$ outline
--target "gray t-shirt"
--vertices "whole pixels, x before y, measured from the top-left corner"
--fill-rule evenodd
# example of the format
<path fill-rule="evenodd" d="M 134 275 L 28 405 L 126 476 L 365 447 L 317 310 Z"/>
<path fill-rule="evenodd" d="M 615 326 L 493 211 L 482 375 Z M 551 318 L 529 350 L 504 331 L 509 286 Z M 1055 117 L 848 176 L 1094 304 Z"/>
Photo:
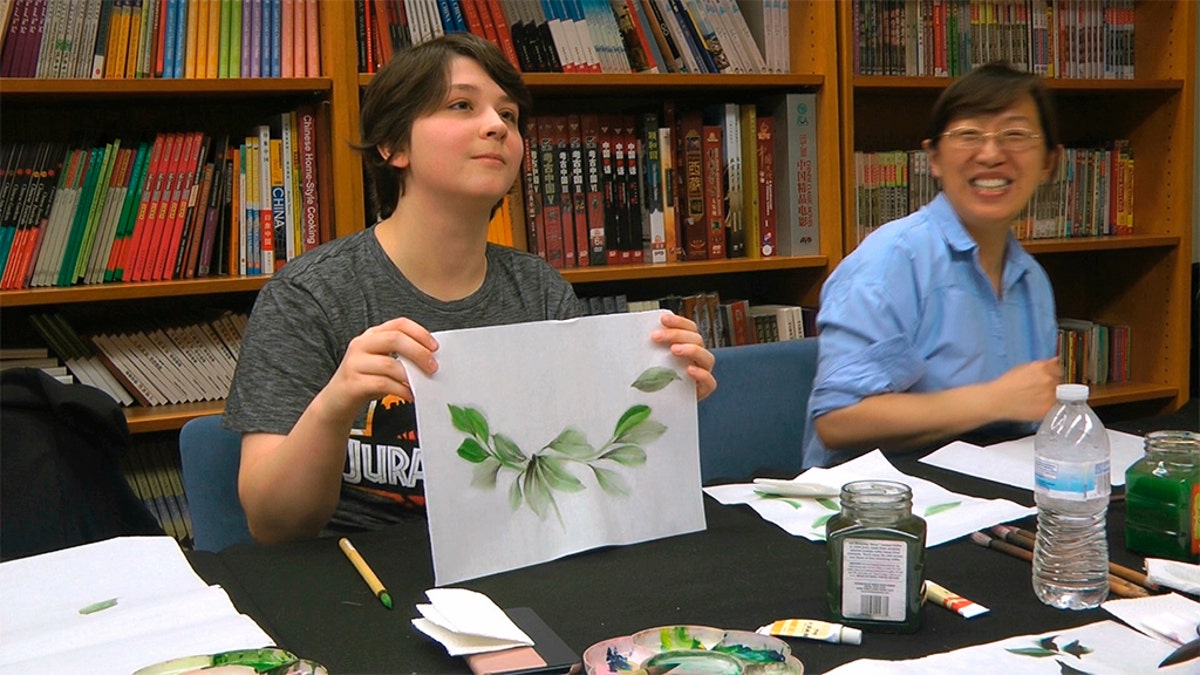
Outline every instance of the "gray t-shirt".
<path fill-rule="evenodd" d="M 412 285 L 384 252 L 371 227 L 363 231 L 332 241 L 286 264 L 265 285 L 257 296 L 243 342 L 224 415 L 224 426 L 240 432 L 289 433 L 303 411 L 336 371 L 351 339 L 375 324 L 405 316 L 433 331 L 579 317 L 586 312 L 569 284 L 540 257 L 489 243 L 487 276 L 479 290 L 462 300 L 445 302 L 432 298 Z M 341 501 L 327 528 L 330 532 L 374 528 L 395 522 L 414 509 L 423 507 L 423 469 L 412 402 L 388 396 L 365 406 L 358 416 L 348 440 Z"/>

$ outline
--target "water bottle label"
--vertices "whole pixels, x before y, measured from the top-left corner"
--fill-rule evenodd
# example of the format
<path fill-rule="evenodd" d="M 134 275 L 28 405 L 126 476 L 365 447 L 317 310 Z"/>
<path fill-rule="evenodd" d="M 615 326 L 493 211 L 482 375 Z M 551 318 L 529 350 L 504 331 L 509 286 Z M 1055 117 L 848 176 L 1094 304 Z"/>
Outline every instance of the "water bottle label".
<path fill-rule="evenodd" d="M 1035 461 L 1035 484 L 1038 492 L 1054 498 L 1077 501 L 1106 497 L 1110 494 L 1110 464 L 1108 460 L 1097 462 L 1062 462 L 1038 457 Z"/>

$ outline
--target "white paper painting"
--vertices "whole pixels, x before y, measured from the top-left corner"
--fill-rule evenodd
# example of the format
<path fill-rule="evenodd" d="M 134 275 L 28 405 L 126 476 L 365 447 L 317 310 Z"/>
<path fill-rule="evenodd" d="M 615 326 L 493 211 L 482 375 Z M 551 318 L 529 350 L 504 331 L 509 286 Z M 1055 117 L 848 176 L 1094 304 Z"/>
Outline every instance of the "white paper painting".
<path fill-rule="evenodd" d="M 628 544 L 704 529 L 694 381 L 687 377 L 683 363 L 649 338 L 653 330 L 661 326 L 658 311 L 439 332 L 438 371 L 431 378 L 407 364 L 416 402 L 417 424 L 425 470 L 425 487 L 435 581 L 438 586 L 539 563 L 600 546 Z"/>

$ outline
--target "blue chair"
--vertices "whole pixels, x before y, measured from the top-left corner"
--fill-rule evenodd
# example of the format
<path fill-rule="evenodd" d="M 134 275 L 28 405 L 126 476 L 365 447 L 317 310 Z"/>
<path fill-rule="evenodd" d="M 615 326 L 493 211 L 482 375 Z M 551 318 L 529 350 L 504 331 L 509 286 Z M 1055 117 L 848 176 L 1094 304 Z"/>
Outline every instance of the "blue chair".
<path fill-rule="evenodd" d="M 237 485 L 240 457 L 241 435 L 222 428 L 220 414 L 191 419 L 182 426 L 179 440 L 184 488 L 191 516 L 195 550 L 218 552 L 233 544 L 253 541 L 238 495 Z"/>
<path fill-rule="evenodd" d="M 793 477 L 802 470 L 802 448 L 806 419 L 806 409 L 817 367 L 818 342 L 816 338 L 713 349 L 716 360 L 713 372 L 718 384 L 717 391 L 699 403 L 699 439 L 702 481 L 705 485 L 721 482 L 744 481 L 754 476 Z"/>

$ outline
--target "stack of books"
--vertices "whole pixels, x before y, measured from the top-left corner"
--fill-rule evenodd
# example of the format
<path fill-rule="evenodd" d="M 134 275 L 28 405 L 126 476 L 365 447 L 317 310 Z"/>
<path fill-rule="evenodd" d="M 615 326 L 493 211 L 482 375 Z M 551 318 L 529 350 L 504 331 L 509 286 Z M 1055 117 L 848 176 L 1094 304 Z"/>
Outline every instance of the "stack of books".
<path fill-rule="evenodd" d="M 201 319 L 175 322 L 146 322 L 139 326 L 119 332 L 88 331 L 82 337 L 61 314 L 32 315 L 30 320 L 52 351 L 65 361 L 67 369 L 82 382 L 105 391 L 122 404 L 128 406 L 135 402 L 144 406 L 224 400 L 228 394 L 248 315 L 228 311 L 208 320 Z"/>
<path fill-rule="evenodd" d="M 0 77 L 57 78 L 175 78 L 320 77 L 319 3 L 315 0 L 9 0 L 3 3 L 3 47 L 0 51 Z"/>
<path fill-rule="evenodd" d="M 396 51 L 448 33 L 468 31 L 495 43 L 516 67 L 525 72 L 606 73 L 783 73 L 790 72 L 788 0 L 355 0 L 360 72 L 372 73 L 386 63 Z"/>
<path fill-rule="evenodd" d="M 523 214 L 530 249 L 558 268 L 739 258 L 815 255 L 820 253 L 818 188 L 817 103 L 816 94 L 786 94 L 762 105 L 731 103 L 677 109 L 671 100 L 661 110 L 634 115 L 583 113 L 541 115 L 524 121 L 525 165 Z"/>
<path fill-rule="evenodd" d="M 74 147 L 65 143 L 20 143 L 0 146 L 0 287 L 6 289 L 114 282 L 174 280 L 221 274 L 269 275 L 284 263 L 329 238 L 321 229 L 318 138 L 314 107 L 303 106 L 256 127 L 241 140 L 199 132 L 160 132 L 151 140 L 130 143 L 119 138 L 101 145 Z"/>

